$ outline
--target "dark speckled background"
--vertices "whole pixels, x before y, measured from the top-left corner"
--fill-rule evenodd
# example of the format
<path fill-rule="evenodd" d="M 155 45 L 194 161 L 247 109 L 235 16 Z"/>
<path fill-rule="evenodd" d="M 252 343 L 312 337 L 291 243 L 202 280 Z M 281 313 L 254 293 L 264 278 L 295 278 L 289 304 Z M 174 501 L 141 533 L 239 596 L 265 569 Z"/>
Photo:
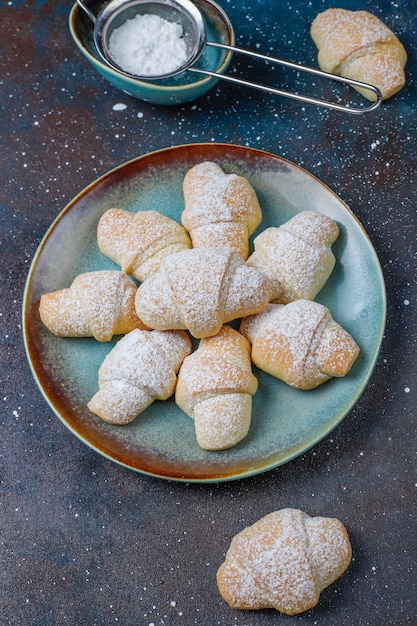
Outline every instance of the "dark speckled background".
<path fill-rule="evenodd" d="M 99 77 L 75 48 L 67 26 L 71 2 L 63 0 L 3 0 L 0 9 L 0 175 L 1 327 L 0 544 L 0 623 L 17 625 L 236 626 L 292 624 L 348 626 L 411 625 L 417 623 L 417 504 L 416 249 L 417 222 L 416 73 L 417 2 L 400 0 L 367 2 L 220 0 L 234 25 L 239 45 L 314 66 L 317 53 L 307 31 L 316 13 L 330 6 L 371 10 L 398 34 L 408 51 L 407 86 L 377 112 L 364 117 L 352 117 L 223 83 L 198 101 L 175 108 L 154 107 L 115 90 Z M 33 256 L 46 229 L 65 205 L 90 182 L 120 163 L 147 152 L 175 144 L 214 141 L 248 145 L 282 155 L 316 175 L 344 199 L 364 225 L 380 259 L 386 281 L 388 304 L 387 327 L 381 355 L 367 390 L 343 423 L 314 449 L 275 471 L 237 482 L 208 485 L 173 483 L 130 472 L 92 451 L 69 432 L 46 405 L 32 377 L 24 353 L 21 329 L 21 306 L 25 280 Z M 229 610 L 217 592 L 215 574 L 233 535 L 265 514 L 286 506 L 301 508 L 311 515 L 333 515 L 345 522 L 353 545 L 353 561 L 347 573 L 322 594 L 318 607 L 293 619 L 270 610 L 248 613 Z M 275 70 L 283 84 L 331 93 L 329 85 L 314 85 L 283 70 Z M 251 78 L 263 78 L 264 68 L 235 57 L 231 70 Z"/>

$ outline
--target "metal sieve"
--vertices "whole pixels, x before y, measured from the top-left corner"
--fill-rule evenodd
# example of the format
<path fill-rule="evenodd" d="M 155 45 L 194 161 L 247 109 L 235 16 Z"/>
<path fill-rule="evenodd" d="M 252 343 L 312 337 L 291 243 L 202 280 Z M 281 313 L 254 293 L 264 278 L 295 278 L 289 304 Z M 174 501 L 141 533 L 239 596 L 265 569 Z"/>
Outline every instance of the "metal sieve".
<path fill-rule="evenodd" d="M 378 88 L 373 85 L 327 73 L 310 67 L 222 43 L 207 40 L 207 26 L 203 15 L 191 0 L 112 0 L 95 16 L 83 0 L 77 0 L 78 5 L 84 10 L 94 25 L 94 41 L 99 54 L 110 67 L 126 76 L 143 81 L 156 81 L 178 75 L 185 71 L 189 71 L 213 77 L 237 84 L 316 105 L 353 114 L 362 114 L 376 109 L 382 104 L 382 95 Z M 298 72 L 304 72 L 342 83 L 354 87 L 358 87 L 370 90 L 375 94 L 376 100 L 368 106 L 358 108 L 327 101 L 261 84 L 194 66 L 206 47 L 210 46 L 294 69 Z M 169 22 L 178 23 L 182 28 L 182 35 L 186 50 L 186 60 L 172 72 L 155 75 L 131 73 L 116 63 L 109 51 L 109 42 L 113 32 L 120 27 L 128 20 L 132 19 L 138 15 L 155 15 Z M 221 13 L 225 20 L 229 21 L 224 11 L 216 4 L 217 10 Z M 158 45 L 164 46 L 164 41 L 159 41 Z"/>

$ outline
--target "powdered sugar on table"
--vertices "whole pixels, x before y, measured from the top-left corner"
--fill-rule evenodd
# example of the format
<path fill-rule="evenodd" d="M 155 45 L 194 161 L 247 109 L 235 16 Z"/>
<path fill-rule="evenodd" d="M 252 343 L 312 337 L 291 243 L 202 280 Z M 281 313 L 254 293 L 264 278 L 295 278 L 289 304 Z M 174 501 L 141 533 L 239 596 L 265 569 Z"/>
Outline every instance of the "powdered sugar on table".
<path fill-rule="evenodd" d="M 140 76 L 160 76 L 174 72 L 187 61 L 187 52 L 186 45 L 181 24 L 166 20 L 155 14 L 139 14 L 128 20 L 113 31 L 109 39 L 108 51 L 111 58 L 120 68 L 129 73 Z"/>

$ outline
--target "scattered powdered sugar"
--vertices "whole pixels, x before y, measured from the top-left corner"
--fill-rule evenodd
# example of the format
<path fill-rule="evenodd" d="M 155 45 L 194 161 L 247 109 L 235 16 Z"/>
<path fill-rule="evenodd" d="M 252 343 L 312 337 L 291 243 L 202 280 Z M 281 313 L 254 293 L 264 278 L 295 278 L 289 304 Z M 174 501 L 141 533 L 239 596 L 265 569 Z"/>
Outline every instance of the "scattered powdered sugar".
<path fill-rule="evenodd" d="M 113 61 L 126 72 L 140 76 L 160 76 L 174 72 L 187 62 L 187 50 L 182 28 L 180 24 L 166 20 L 155 14 L 138 14 L 134 18 L 129 19 L 113 31 L 109 39 L 109 53 Z"/>

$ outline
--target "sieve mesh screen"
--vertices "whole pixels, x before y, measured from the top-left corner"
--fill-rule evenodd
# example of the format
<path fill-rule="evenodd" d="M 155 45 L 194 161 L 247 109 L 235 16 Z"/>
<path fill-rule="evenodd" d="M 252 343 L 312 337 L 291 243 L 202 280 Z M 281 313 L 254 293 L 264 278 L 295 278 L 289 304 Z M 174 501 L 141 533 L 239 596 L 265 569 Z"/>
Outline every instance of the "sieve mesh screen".
<path fill-rule="evenodd" d="M 167 22 L 179 24 L 182 28 L 182 38 L 185 44 L 187 60 L 182 64 L 181 68 L 187 67 L 193 63 L 196 57 L 201 51 L 201 27 L 196 21 L 192 15 L 180 5 L 168 3 L 164 0 L 159 2 L 154 0 L 149 2 L 141 0 L 133 0 L 129 3 L 126 3 L 108 16 L 102 28 L 101 44 L 102 50 L 106 57 L 113 62 L 115 61 L 110 51 L 111 47 L 110 42 L 112 35 L 116 30 L 124 25 L 127 21 L 132 20 L 137 16 L 154 15 Z M 158 45 L 163 46 L 165 41 L 159 40 Z"/>

